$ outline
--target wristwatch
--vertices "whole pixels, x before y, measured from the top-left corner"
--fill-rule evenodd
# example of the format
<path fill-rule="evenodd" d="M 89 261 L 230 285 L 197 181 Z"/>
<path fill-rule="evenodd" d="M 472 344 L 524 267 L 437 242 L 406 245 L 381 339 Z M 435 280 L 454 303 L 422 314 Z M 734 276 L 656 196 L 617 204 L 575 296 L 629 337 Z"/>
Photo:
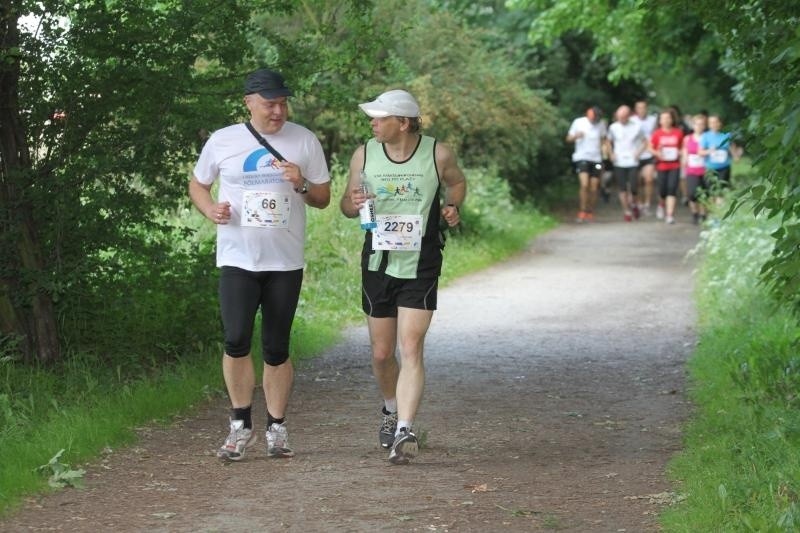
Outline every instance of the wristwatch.
<path fill-rule="evenodd" d="M 308 181 L 304 178 L 302 188 L 299 189 L 295 188 L 294 191 L 300 194 L 304 194 L 308 193 Z"/>

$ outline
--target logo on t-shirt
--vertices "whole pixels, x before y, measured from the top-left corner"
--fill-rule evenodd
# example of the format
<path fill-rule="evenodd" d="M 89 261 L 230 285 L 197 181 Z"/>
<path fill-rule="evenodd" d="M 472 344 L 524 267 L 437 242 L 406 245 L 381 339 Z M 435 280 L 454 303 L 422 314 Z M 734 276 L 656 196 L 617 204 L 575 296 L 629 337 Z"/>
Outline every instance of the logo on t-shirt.
<path fill-rule="evenodd" d="M 279 169 L 279 161 L 264 148 L 259 148 L 251 153 L 245 160 L 243 166 L 243 172 L 251 172 L 268 169 Z"/>

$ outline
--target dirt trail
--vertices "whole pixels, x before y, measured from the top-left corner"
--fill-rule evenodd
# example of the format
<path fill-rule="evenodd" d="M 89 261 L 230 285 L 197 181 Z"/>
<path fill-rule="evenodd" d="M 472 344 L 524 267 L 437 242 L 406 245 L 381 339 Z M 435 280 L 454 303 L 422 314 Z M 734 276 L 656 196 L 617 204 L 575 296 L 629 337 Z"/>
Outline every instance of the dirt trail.
<path fill-rule="evenodd" d="M 417 425 L 425 446 L 417 460 L 407 467 L 390 466 L 375 440 L 379 398 L 370 373 L 366 329 L 347 330 L 343 342 L 298 371 L 289 420 L 291 440 L 298 456 L 290 460 L 266 460 L 261 443 L 243 464 L 221 464 L 212 454 L 226 434 L 226 403 L 221 400 L 191 419 L 179 420 L 172 428 L 142 430 L 142 440 L 131 449 L 117 450 L 88 467 L 87 490 L 68 490 L 28 502 L 20 512 L 0 524 L 1 531 L 388 531 L 656 531 L 659 506 L 646 496 L 671 490 L 663 471 L 666 462 L 680 446 L 680 424 L 689 412 L 684 397 L 684 362 L 694 343 L 691 268 L 683 258 L 696 241 L 698 230 L 685 220 L 672 227 L 650 220 L 632 224 L 618 223 L 616 217 L 587 226 L 566 224 L 539 239 L 515 259 L 462 279 L 443 290 L 426 349 L 428 387 Z"/>

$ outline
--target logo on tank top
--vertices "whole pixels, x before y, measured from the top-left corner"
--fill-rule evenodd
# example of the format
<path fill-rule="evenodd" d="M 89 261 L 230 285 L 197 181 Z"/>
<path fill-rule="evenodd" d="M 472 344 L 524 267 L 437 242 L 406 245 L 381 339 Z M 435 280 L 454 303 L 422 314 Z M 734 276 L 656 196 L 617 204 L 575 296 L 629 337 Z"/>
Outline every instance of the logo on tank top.
<path fill-rule="evenodd" d="M 376 190 L 376 196 L 380 199 L 385 200 L 408 201 L 422 201 L 423 197 L 423 191 L 415 183 L 423 176 L 410 175 L 406 176 L 375 176 L 379 184 Z"/>

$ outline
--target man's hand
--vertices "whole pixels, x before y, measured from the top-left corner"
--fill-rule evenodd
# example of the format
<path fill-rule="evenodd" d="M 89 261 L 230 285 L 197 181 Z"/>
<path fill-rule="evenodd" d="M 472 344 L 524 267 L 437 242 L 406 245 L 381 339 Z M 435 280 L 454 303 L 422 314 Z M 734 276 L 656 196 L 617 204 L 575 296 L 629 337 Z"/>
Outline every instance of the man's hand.
<path fill-rule="evenodd" d="M 231 203 L 226 201 L 225 202 L 213 203 L 204 215 L 216 224 L 221 225 L 229 224 L 228 223 L 231 217 Z"/>
<path fill-rule="evenodd" d="M 458 208 L 453 204 L 449 204 L 441 209 L 441 214 L 444 219 L 450 227 L 454 227 L 460 223 L 460 216 Z"/>
<path fill-rule="evenodd" d="M 303 177 L 299 166 L 293 163 L 287 161 L 283 161 L 278 165 L 284 170 L 283 179 L 289 182 L 292 184 L 293 189 L 297 190 L 302 189 L 305 181 Z"/>

